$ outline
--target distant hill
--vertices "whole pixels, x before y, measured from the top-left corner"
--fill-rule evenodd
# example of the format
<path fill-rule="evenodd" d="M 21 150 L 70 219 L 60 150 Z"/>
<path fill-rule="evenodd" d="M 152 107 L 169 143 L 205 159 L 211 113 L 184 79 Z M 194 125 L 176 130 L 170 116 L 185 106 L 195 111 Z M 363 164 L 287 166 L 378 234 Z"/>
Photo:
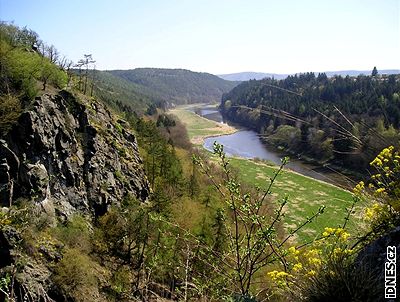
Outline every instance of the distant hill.
<path fill-rule="evenodd" d="M 253 79 L 258 80 L 260 80 L 269 77 L 269 78 L 282 79 L 286 78 L 289 74 L 277 74 L 271 73 L 251 72 L 238 72 L 240 73 L 224 74 L 219 75 L 217 76 L 221 78 L 230 81 L 245 81 Z"/>
<path fill-rule="evenodd" d="M 245 81 L 253 79 L 258 80 L 266 78 L 273 78 L 278 80 L 286 78 L 289 74 L 264 73 L 258 72 L 240 72 L 238 73 L 225 74 L 217 75 L 221 78 L 230 81 Z M 370 70 L 354 70 L 332 71 L 325 71 L 325 74 L 329 77 L 336 75 L 347 76 L 345 75 L 353 76 L 357 76 L 361 74 L 367 75 L 371 74 L 372 69 Z M 379 74 L 400 74 L 400 70 L 396 69 L 384 70 L 378 70 Z M 316 71 L 315 74 L 319 74 Z M 293 73 L 289 75 L 294 75 Z"/>
<path fill-rule="evenodd" d="M 182 69 L 139 68 L 131 70 L 116 70 L 104 71 L 101 73 L 106 73 L 111 75 L 110 79 L 115 82 L 117 78 L 124 80 L 117 85 L 127 85 L 127 83 L 131 83 L 134 90 L 139 94 L 147 97 L 152 100 L 159 101 L 168 101 L 178 104 L 182 104 L 200 102 L 219 102 L 223 93 L 228 92 L 239 83 L 232 81 L 227 81 L 211 74 L 194 72 Z"/>

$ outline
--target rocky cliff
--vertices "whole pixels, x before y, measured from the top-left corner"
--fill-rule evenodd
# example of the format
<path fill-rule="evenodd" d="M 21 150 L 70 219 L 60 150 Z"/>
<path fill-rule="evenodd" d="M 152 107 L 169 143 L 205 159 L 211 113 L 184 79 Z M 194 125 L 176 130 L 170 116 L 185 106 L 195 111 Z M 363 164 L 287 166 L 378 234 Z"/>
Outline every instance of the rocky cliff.
<path fill-rule="evenodd" d="M 19 199 L 27 199 L 35 203 L 49 214 L 54 214 L 58 217 L 65 218 L 77 211 L 87 215 L 103 215 L 111 204 L 118 204 L 125 196 L 130 195 L 142 201 L 146 201 L 149 195 L 149 186 L 142 165 L 135 136 L 125 128 L 126 122 L 115 117 L 100 103 L 93 100 L 81 99 L 66 91 L 61 91 L 55 94 L 45 94 L 37 98 L 28 110 L 22 115 L 5 140 L 0 140 L 0 204 L 7 207 Z"/>

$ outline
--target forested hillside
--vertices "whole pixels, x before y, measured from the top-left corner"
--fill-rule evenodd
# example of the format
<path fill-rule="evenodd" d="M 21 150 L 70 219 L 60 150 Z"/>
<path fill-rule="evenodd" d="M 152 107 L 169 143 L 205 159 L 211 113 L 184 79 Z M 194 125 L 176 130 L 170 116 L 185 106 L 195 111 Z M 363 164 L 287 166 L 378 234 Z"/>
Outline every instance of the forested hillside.
<path fill-rule="evenodd" d="M 141 86 L 114 75 L 108 72 L 95 70 L 93 72 L 93 81 L 95 82 L 94 89 L 94 93 L 105 102 L 115 109 L 120 108 L 124 108 L 129 111 L 128 107 L 132 107 L 139 113 L 143 113 L 151 104 L 155 105 L 159 105 L 152 95 Z"/>
<path fill-rule="evenodd" d="M 123 79 L 137 85 L 139 91 L 143 94 L 148 95 L 157 101 L 161 101 L 179 104 L 207 102 L 215 102 L 219 101 L 223 93 L 228 91 L 237 85 L 237 82 L 227 81 L 213 75 L 206 73 L 200 73 L 182 69 L 169 69 L 147 68 L 139 68 L 131 70 L 112 70 L 107 72 L 115 76 Z"/>
<path fill-rule="evenodd" d="M 254 129 L 263 135 L 268 143 L 283 147 L 287 150 L 297 155 L 306 155 L 318 160 L 335 162 L 341 165 L 356 169 L 367 166 L 377 152 L 391 143 L 398 144 L 400 123 L 400 75 L 381 76 L 376 73 L 372 76 L 345 77 L 337 76 L 329 78 L 324 74 L 307 73 L 288 77 L 283 80 L 266 79 L 257 81 L 253 80 L 242 83 L 223 96 L 221 107 L 223 114 L 231 120 Z"/>

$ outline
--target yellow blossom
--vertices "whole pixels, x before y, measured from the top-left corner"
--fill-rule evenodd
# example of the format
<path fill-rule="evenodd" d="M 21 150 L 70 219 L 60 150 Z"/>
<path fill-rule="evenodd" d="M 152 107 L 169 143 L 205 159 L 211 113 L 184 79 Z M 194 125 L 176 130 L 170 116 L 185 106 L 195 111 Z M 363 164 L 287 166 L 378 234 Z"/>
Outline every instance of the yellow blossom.
<path fill-rule="evenodd" d="M 370 164 L 371 166 L 375 166 L 379 167 L 382 166 L 382 162 L 380 158 L 379 159 L 378 157 L 374 159 Z"/>
<path fill-rule="evenodd" d="M 279 281 L 285 279 L 287 277 L 293 277 L 292 275 L 287 273 L 283 271 L 279 271 L 276 270 L 269 272 L 266 274 L 274 281 Z"/>
<path fill-rule="evenodd" d="M 275 278 L 277 273 L 279 272 L 275 270 L 274 271 L 268 272 L 267 275 L 273 279 Z"/>
<path fill-rule="evenodd" d="M 299 251 L 294 247 L 290 247 L 288 250 L 289 253 L 292 254 L 297 255 L 301 252 Z"/>
<path fill-rule="evenodd" d="M 344 241 L 348 239 L 347 238 L 351 235 L 350 234 L 346 232 L 343 228 L 337 228 L 335 232 L 335 235 L 339 237 L 340 239 Z"/>
<path fill-rule="evenodd" d="M 353 190 L 354 194 L 360 194 L 363 190 L 365 187 L 365 185 L 363 181 L 360 181 L 355 187 Z"/>
<path fill-rule="evenodd" d="M 307 275 L 311 277 L 316 275 L 316 271 L 314 270 L 309 270 L 311 271 L 307 272 Z"/>
<path fill-rule="evenodd" d="M 373 209 L 370 208 L 366 208 L 365 212 L 365 216 L 366 220 L 373 220 L 373 219 L 375 212 L 374 213 Z"/>
<path fill-rule="evenodd" d="M 365 209 L 365 214 L 364 216 L 367 221 L 370 221 L 374 219 L 382 209 L 382 207 L 379 203 L 375 203 L 370 207 Z"/>
<path fill-rule="evenodd" d="M 345 241 L 349 238 L 347 237 L 350 237 L 350 234 L 346 232 L 342 232 L 344 233 L 341 233 L 340 238 L 341 240 Z"/>
<path fill-rule="evenodd" d="M 276 278 L 283 278 L 291 275 L 289 275 L 289 274 L 283 271 L 280 271 L 282 272 L 278 272 L 276 275 Z"/>
<path fill-rule="evenodd" d="M 336 229 L 335 228 L 325 227 L 324 231 L 325 230 L 322 234 L 324 237 L 330 236 L 330 235 L 335 233 Z"/>
<path fill-rule="evenodd" d="M 293 271 L 297 272 L 298 271 L 302 269 L 303 267 L 301 263 L 296 263 L 293 267 Z"/>
<path fill-rule="evenodd" d="M 310 258 L 315 258 L 319 256 L 317 255 L 319 255 L 321 251 L 317 249 L 313 249 L 309 250 L 306 254 L 306 256 Z"/>
<path fill-rule="evenodd" d="M 308 260 L 310 264 L 317 265 L 317 266 L 321 265 L 322 262 L 321 259 L 317 258 L 309 258 Z"/>
<path fill-rule="evenodd" d="M 334 249 L 333 252 L 334 256 L 338 256 L 342 254 L 343 254 L 343 252 L 342 248 L 338 247 Z"/>
<path fill-rule="evenodd" d="M 344 248 L 343 253 L 349 255 L 353 253 L 353 249 L 345 249 Z"/>

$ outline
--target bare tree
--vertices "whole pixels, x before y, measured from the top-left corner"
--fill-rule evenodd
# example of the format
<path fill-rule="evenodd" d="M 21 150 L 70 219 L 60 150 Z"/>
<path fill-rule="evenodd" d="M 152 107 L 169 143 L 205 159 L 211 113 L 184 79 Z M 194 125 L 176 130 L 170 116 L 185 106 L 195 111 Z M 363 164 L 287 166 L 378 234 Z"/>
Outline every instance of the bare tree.
<path fill-rule="evenodd" d="M 73 67 L 74 64 L 72 60 L 67 60 L 67 62 L 66 62 L 64 70 L 66 70 L 68 79 L 67 81 L 67 85 L 70 85 L 71 80 L 72 76 L 71 67 Z"/>
<path fill-rule="evenodd" d="M 82 78 L 82 67 L 84 64 L 84 60 L 82 59 L 77 62 L 74 67 L 77 67 L 79 71 L 79 72 L 78 89 L 81 90 Z"/>
<path fill-rule="evenodd" d="M 89 76 L 89 70 L 90 64 L 94 64 L 96 61 L 92 59 L 92 54 L 84 54 L 84 58 L 79 60 L 77 64 L 74 66 L 79 68 L 79 88 L 85 95 L 87 91 L 88 78 Z M 84 85 L 81 90 L 82 76 L 82 72 L 81 68 L 84 67 L 85 67 L 85 80 Z M 91 93 L 92 95 L 92 90 Z"/>
<path fill-rule="evenodd" d="M 85 87 L 84 85 L 84 94 L 86 94 L 87 88 L 88 77 L 89 71 L 89 66 L 90 64 L 94 64 L 96 61 L 92 59 L 92 54 L 84 54 L 85 59 L 84 60 L 86 68 Z"/>
<path fill-rule="evenodd" d="M 45 55 L 51 62 L 52 63 L 56 64 L 58 60 L 60 55 L 58 51 L 54 46 L 55 45 L 53 45 L 45 47 Z"/>

